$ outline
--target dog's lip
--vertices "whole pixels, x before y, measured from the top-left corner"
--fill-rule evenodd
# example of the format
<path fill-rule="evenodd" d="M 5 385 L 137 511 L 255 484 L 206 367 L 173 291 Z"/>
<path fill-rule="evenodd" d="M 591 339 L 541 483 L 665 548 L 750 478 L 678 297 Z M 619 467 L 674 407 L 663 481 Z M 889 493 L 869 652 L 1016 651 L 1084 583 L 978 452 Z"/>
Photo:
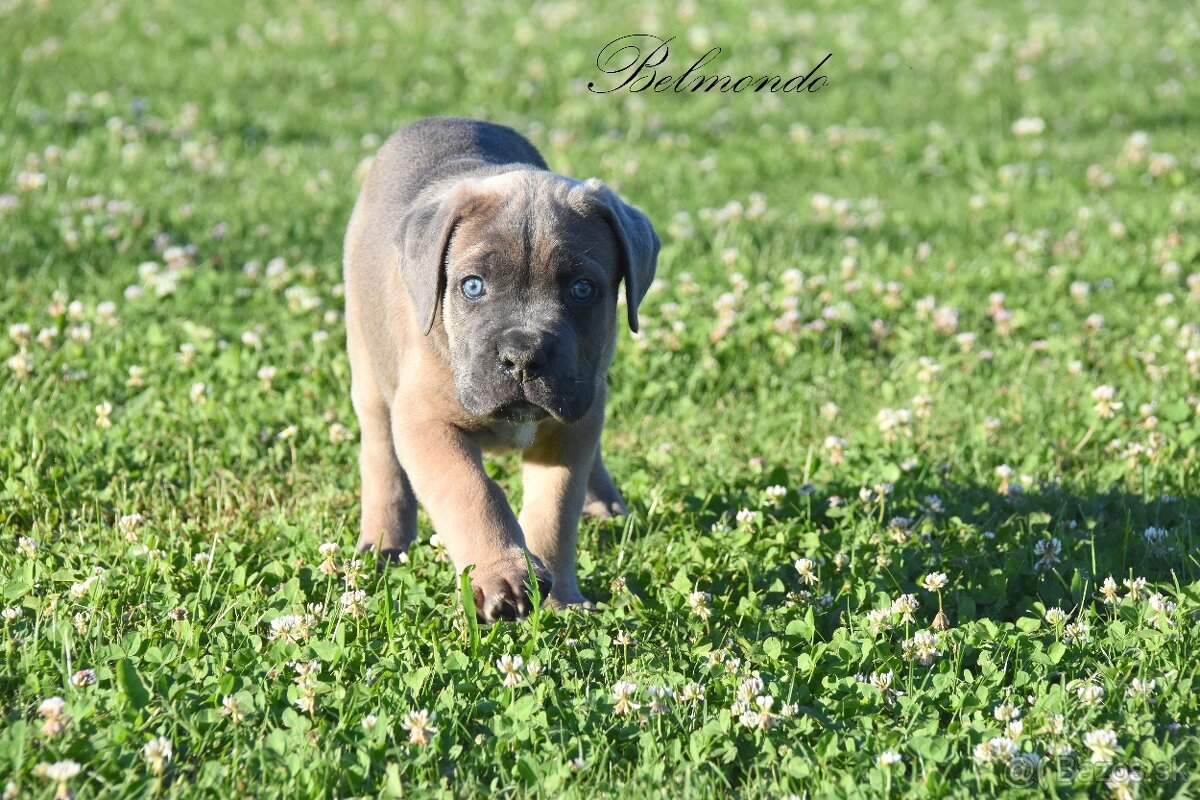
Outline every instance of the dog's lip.
<path fill-rule="evenodd" d="M 548 410 L 534 403 L 524 399 L 518 399 L 501 405 L 494 415 L 510 422 L 519 423 L 525 423 L 541 421 L 551 414 Z"/>

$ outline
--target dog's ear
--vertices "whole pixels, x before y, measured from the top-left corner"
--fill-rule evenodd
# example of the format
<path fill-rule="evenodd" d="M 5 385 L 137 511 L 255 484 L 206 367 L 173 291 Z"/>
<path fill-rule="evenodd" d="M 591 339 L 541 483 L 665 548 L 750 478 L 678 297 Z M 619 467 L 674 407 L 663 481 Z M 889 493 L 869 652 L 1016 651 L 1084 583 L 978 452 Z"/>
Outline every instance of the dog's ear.
<path fill-rule="evenodd" d="M 569 202 L 584 214 L 589 210 L 599 214 L 613 230 L 621 259 L 621 274 L 624 282 L 629 327 L 634 332 L 638 331 L 638 308 L 654 278 L 660 242 L 649 219 L 641 212 L 623 202 L 597 178 L 590 178 L 572 190 Z"/>
<path fill-rule="evenodd" d="M 457 225 L 470 211 L 477 196 L 477 181 L 464 181 L 440 197 L 415 207 L 406 213 L 400 223 L 396 244 L 401 260 L 401 275 L 417 315 L 417 320 L 424 334 L 429 334 L 436 318 L 446 279 L 446 259 Z"/>

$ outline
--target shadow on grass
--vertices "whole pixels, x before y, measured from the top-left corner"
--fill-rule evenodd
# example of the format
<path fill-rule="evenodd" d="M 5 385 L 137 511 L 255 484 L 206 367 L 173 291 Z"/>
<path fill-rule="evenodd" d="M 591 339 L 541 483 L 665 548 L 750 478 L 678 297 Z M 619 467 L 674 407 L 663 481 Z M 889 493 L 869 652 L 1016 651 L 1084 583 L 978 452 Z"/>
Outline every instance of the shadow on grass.
<path fill-rule="evenodd" d="M 1001 623 L 1029 614 L 1035 603 L 1072 609 L 1095 599 L 1104 579 L 1144 578 L 1152 584 L 1179 588 L 1200 579 L 1200 561 L 1194 556 L 1200 498 L 1163 495 L 1156 498 L 1117 489 L 1074 490 L 1054 483 L 1012 488 L 1004 495 L 994 487 L 948 480 L 935 474 L 900 478 L 883 504 L 861 501 L 859 485 L 843 484 L 792 490 L 775 506 L 762 493 L 718 487 L 708 494 L 691 494 L 672 504 L 671 538 L 691 537 L 671 546 L 686 557 L 689 546 L 708 556 L 691 560 L 693 572 L 707 563 L 717 568 L 703 571 L 704 588 L 715 595 L 767 590 L 781 580 L 790 588 L 801 587 L 792 561 L 803 556 L 818 562 L 822 591 L 852 593 L 868 599 L 874 594 L 922 593 L 917 583 L 930 572 L 947 572 L 946 609 L 954 621 L 987 617 Z M 650 573 L 662 528 L 661 503 L 647 524 L 647 507 L 634 502 L 634 519 L 629 527 L 607 522 L 585 531 L 601 561 L 618 546 L 636 549 L 641 555 L 630 560 L 629 582 L 648 586 L 654 581 Z M 749 508 L 754 519 L 738 522 L 738 512 Z M 843 568 L 832 563 L 837 553 L 849 560 Z M 761 487 L 785 482 L 781 479 L 756 481 Z"/>

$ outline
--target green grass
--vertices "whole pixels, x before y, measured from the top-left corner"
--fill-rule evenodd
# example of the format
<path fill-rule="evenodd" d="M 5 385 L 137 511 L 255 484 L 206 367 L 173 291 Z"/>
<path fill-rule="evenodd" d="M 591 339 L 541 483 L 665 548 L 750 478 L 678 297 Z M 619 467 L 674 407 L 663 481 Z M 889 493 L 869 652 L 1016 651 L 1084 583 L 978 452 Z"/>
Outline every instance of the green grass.
<path fill-rule="evenodd" d="M 1199 16 L 1191 3 L 849 3 L 541 4 L 528 14 L 471 4 L 199 3 L 2 2 L 0 8 L 0 331 L 0 535 L 0 788 L 6 797 L 51 797 L 60 786 L 37 766 L 75 760 L 82 770 L 65 785 L 79 797 L 170 796 L 855 797 L 1121 796 L 1120 765 L 1140 770 L 1143 796 L 1200 793 L 1197 713 L 1200 331 Z M 367 157 L 400 124 L 438 112 L 481 116 L 525 131 L 559 172 L 602 177 L 653 219 L 663 241 L 658 280 L 613 367 L 606 458 L 633 511 L 627 520 L 582 526 L 580 584 L 601 608 L 479 629 L 460 611 L 455 575 L 422 536 L 407 566 L 361 572 L 362 615 L 341 606 L 357 517 L 357 448 L 340 309 L 340 241 Z M 590 94 L 597 51 L 613 37 L 636 30 L 672 35 L 675 72 L 717 44 L 722 72 L 802 74 L 829 51 L 828 87 L 805 96 Z M 509 688 L 495 662 L 508 653 L 545 669 Z M 304 639 L 271 638 L 273 619 L 313 613 Z M 427 744 L 412 743 L 404 720 L 419 709 L 433 714 Z M 1097 729 L 1117 737 L 1108 764 L 1090 761 Z M 941 606 L 947 621 L 923 664 L 917 651 Z M 158 775 L 143 746 L 160 736 L 173 746 Z M 736 704 L 774 698 L 765 729 Z M 1092 390 L 1107 384 L 1122 407 L 1099 414 Z M 334 576 L 320 570 L 325 541 L 341 544 Z M 519 501 L 511 457 L 493 473 Z M 56 695 L 66 702 L 49 727 L 38 706 Z M 910 421 L 887 434 L 885 409 L 906 409 Z M 892 603 L 907 593 L 920 602 L 907 623 Z M 689 605 L 693 591 L 709 595 L 707 620 Z M 651 706 L 656 685 L 675 691 L 664 710 Z M 1100 587 L 1112 575 L 1121 599 L 1106 605 Z M 939 594 L 919 586 L 933 572 L 948 576 Z M 295 665 L 316 661 L 320 670 L 297 684 Z M 78 670 L 94 670 L 95 685 L 74 686 Z M 627 709 L 613 692 L 634 682 Z M 1036 555 L 1054 538 L 1058 560 Z M 814 561 L 811 585 L 795 563 Z"/>

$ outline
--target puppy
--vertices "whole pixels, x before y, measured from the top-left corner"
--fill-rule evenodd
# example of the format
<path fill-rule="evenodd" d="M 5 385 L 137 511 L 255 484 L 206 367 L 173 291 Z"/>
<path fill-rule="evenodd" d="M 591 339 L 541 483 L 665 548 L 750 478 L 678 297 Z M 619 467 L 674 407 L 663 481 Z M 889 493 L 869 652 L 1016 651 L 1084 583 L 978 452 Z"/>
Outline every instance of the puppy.
<path fill-rule="evenodd" d="M 618 293 L 623 285 L 629 328 L 638 330 L 637 310 L 653 278 L 660 244 L 650 221 L 595 179 L 580 182 L 551 172 L 536 149 L 513 129 L 461 118 L 429 118 L 399 130 L 382 146 L 369 171 L 347 228 L 344 265 L 347 337 L 352 374 L 352 401 L 361 429 L 361 536 L 357 547 L 396 557 L 416 538 L 418 502 L 424 507 L 459 573 L 469 567 L 476 609 L 482 621 L 520 618 L 530 611 L 527 558 L 532 564 L 540 591 L 550 606 L 588 605 L 575 579 L 576 537 L 581 511 L 600 518 L 625 513 L 625 505 L 606 469 L 599 450 L 606 395 L 605 375 L 615 352 Z M 515 449 L 523 453 L 524 502 L 519 518 L 482 466 L 483 453 Z"/>

